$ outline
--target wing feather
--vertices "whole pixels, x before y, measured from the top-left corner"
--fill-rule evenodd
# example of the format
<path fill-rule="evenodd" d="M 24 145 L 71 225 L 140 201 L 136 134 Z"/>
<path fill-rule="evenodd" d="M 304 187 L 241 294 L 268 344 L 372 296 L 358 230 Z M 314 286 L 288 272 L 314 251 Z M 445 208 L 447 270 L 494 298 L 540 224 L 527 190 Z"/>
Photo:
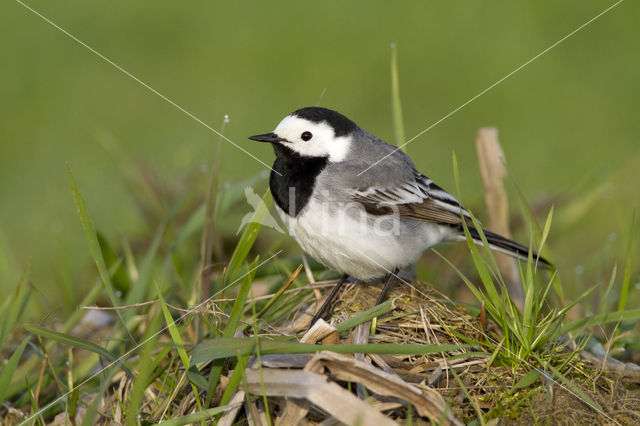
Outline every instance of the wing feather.
<path fill-rule="evenodd" d="M 403 217 L 446 224 L 452 224 L 457 225 L 462 223 L 461 214 L 470 223 L 471 217 L 467 210 L 451 195 L 438 186 L 430 179 L 415 170 L 413 180 L 390 188 L 369 188 L 363 191 L 356 191 L 353 197 L 354 201 L 361 203 L 367 212 L 374 215 L 399 215 Z"/>

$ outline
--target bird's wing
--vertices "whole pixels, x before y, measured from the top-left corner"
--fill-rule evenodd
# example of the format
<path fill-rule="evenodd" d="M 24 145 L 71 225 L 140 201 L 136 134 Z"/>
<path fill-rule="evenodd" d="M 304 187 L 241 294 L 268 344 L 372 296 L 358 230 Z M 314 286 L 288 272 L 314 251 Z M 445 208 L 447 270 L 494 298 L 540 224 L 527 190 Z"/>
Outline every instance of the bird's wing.
<path fill-rule="evenodd" d="M 468 211 L 451 195 L 438 186 L 430 179 L 414 170 L 414 179 L 401 184 L 386 188 L 380 187 L 370 187 L 365 190 L 354 191 L 353 200 L 362 204 L 367 212 L 374 215 L 397 215 L 408 218 L 446 224 L 458 225 L 462 223 L 462 216 L 470 224 L 471 217 Z"/>

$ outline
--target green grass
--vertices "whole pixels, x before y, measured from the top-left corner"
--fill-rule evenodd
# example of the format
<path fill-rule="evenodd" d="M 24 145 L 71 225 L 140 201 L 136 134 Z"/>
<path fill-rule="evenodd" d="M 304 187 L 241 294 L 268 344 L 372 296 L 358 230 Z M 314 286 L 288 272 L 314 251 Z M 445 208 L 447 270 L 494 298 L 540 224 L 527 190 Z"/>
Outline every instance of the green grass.
<path fill-rule="evenodd" d="M 75 206 L 83 234 L 83 244 L 61 254 L 46 253 L 59 260 L 60 276 L 46 295 L 33 281 L 30 263 L 18 275 L 10 245 L 0 239 L 0 277 L 11 277 L 11 287 L 0 307 L 0 402 L 25 412 L 24 424 L 49 421 L 60 412 L 83 413 L 83 424 L 93 424 L 99 417 L 129 424 L 149 422 L 177 425 L 216 419 L 227 409 L 235 392 L 248 387 L 242 373 L 253 355 L 314 353 L 319 346 L 299 343 L 296 336 L 272 336 L 271 324 L 291 318 L 296 309 L 313 298 L 305 274 L 300 274 L 300 258 L 286 250 L 289 238 L 261 228 L 260 223 L 272 201 L 268 190 L 262 196 L 265 203 L 238 237 L 232 231 L 246 209 L 243 199 L 245 186 L 264 188 L 264 175 L 219 144 L 207 179 L 177 169 L 193 169 L 205 146 L 185 148 L 189 158 L 181 167 L 150 173 L 133 161 L 109 130 L 105 143 L 121 169 L 107 177 L 129 175 L 129 187 L 119 186 L 119 195 L 100 198 L 104 185 L 88 171 L 91 160 L 73 162 L 81 191 L 69 165 L 67 173 L 73 199 L 63 197 L 67 214 Z M 549 139 L 569 137 L 600 147 L 601 140 L 569 122 L 552 122 L 553 135 L 541 125 L 540 108 L 552 108 L 554 117 L 571 107 L 581 123 L 589 122 L 580 102 L 548 102 L 556 87 L 529 105 L 531 121 L 515 120 L 504 106 L 508 99 L 490 98 L 482 107 L 492 113 L 483 119 L 495 120 L 520 147 L 517 173 L 511 170 L 512 190 L 520 200 L 523 222 L 530 226 L 530 244 L 559 266 L 559 270 L 541 271 L 533 257 L 519 267 L 525 297 L 522 311 L 511 300 L 491 252 L 473 244 L 466 228 L 469 255 L 460 263 L 449 260 L 454 251 L 443 249 L 437 264 L 448 264 L 476 302 L 470 309 L 484 312 L 501 333 L 497 340 L 483 330 L 478 340 L 456 334 L 462 345 L 423 345 L 411 344 L 323 345 L 321 349 L 344 353 L 405 354 L 416 356 L 464 348 L 490 355 L 489 366 L 518 372 L 515 383 L 503 384 L 502 396 L 512 404 L 484 411 L 453 369 L 453 377 L 470 402 L 477 425 L 532 404 L 534 395 L 545 392 L 545 382 L 553 381 L 596 409 L 603 409 L 578 379 L 578 354 L 591 338 L 603 343 L 614 358 L 640 349 L 635 323 L 640 316 L 633 284 L 637 276 L 635 213 L 627 230 L 615 225 L 629 219 L 631 208 L 618 200 L 624 218 L 612 217 L 610 205 L 603 213 L 600 201 L 616 185 L 633 180 L 637 150 L 619 170 L 611 166 L 600 176 L 586 170 L 587 159 L 578 156 L 574 170 L 562 155 L 553 160 L 567 168 L 561 178 L 589 175 L 567 198 L 541 210 L 529 204 L 524 194 L 555 186 L 557 179 L 539 172 L 550 167 L 553 150 L 561 148 L 527 133 L 546 132 Z M 429 89 L 429 105 L 450 104 L 452 97 L 437 94 L 438 85 L 419 86 L 412 77 L 403 79 L 405 116 L 400 98 L 399 69 L 405 75 L 424 68 L 424 62 L 399 65 L 396 44 L 391 47 L 390 79 L 371 72 L 357 74 L 364 79 L 361 101 L 347 87 L 355 79 L 341 73 L 342 83 L 321 94 L 323 106 L 340 105 L 363 116 L 364 126 L 398 144 L 451 109 L 438 108 L 416 115 L 425 100 L 414 93 Z M 270 125 L 311 95 L 307 94 L 278 100 L 274 106 L 239 104 L 250 111 L 237 128 L 229 126 L 235 140 Z M 463 72 L 449 77 L 463 85 L 450 96 L 460 100 L 494 77 L 498 69 L 477 69 L 478 62 L 468 62 L 478 75 Z M 432 160 L 453 147 L 415 143 L 410 150 L 419 168 L 430 164 L 440 174 L 447 168 Z M 357 326 L 391 311 L 394 299 L 337 324 L 336 329 L 343 337 Z M 117 323 L 95 330 L 83 322 L 86 311 L 81 307 L 95 305 L 110 307 Z M 385 105 L 384 120 L 393 126 L 376 126 L 380 114 L 366 94 L 390 80 L 391 106 Z M 477 120 L 461 113 L 454 126 L 436 134 L 447 140 L 467 139 Z M 120 204 L 123 193 L 136 200 L 141 217 L 124 221 Z M 594 240 L 597 229 L 618 230 L 623 246 Z M 444 275 L 442 267 L 426 260 L 420 267 L 436 286 Z M 463 184 L 473 171 L 461 175 L 454 155 L 454 183 L 457 188 L 479 189 L 477 183 Z M 160 150 L 173 157 L 177 136 L 160 134 Z M 509 43 L 493 58 L 508 68 L 522 60 L 519 53 L 506 61 Z M 611 140 L 623 140 L 625 134 L 610 116 Z M 353 48 L 328 58 L 329 47 L 320 56 L 333 62 L 344 60 Z M 268 285 L 271 298 L 256 298 L 252 288 Z M 251 100 L 280 98 L 273 93 L 255 90 Z M 151 106 L 148 113 L 161 132 L 169 133 Z M 232 169 L 240 169 L 243 179 L 225 186 L 223 177 L 234 177 Z M 290 71 L 290 87 L 305 69 L 299 64 Z M 311 263 L 315 278 L 332 276 L 319 265 Z M 589 272 L 578 279 L 570 268 L 578 262 Z M 209 136 L 193 132 L 180 138 L 209 142 Z M 113 230 L 112 212 L 124 225 L 121 233 Z M 27 193 L 27 183 L 14 183 L 15 194 Z M 433 27 L 442 33 L 448 24 L 434 20 Z M 590 258 L 582 245 L 598 248 Z M 210 61 L 206 72 L 220 67 L 218 61 Z M 423 80 L 440 81 L 434 70 Z M 98 92 L 110 91 L 118 83 L 110 82 Z M 526 78 L 512 84 L 530 89 Z M 509 126 L 514 120 L 524 127 L 520 132 Z M 51 307 L 40 299 L 65 302 Z M 473 161 L 467 160 L 461 169 L 474 169 Z M 410 33 L 401 32 L 399 40 L 411 40 Z M 121 104 L 122 93 L 108 104 Z M 465 30 L 477 17 L 468 15 Z M 282 40 L 267 34 L 269 44 Z M 517 183 L 523 174 L 528 175 L 522 187 Z M 565 63 L 557 57 L 552 70 Z M 615 81 L 628 92 L 622 77 Z M 480 40 L 474 48 L 486 53 Z M 495 27 L 482 21 L 482 30 Z M 265 391 L 259 398 L 268 407 Z M 399 44 L 410 52 L 413 44 Z M 546 214 L 543 227 L 536 221 Z M 313 85 L 314 101 L 320 91 Z M 144 149 L 154 154 L 155 144 Z M 630 191 L 624 200 L 635 199 Z M 448 67 L 458 70 L 458 61 Z M 428 156 L 430 163 L 418 163 Z M 593 217 L 599 212 L 606 220 Z M 527 147 L 535 144 L 534 154 Z"/>
<path fill-rule="evenodd" d="M 85 423 L 90 423 L 99 416 L 117 417 L 129 424 L 138 424 L 142 420 L 180 424 L 214 418 L 221 413 L 235 391 L 243 386 L 242 368 L 250 355 L 312 353 L 318 351 L 318 346 L 298 343 L 295 339 L 256 337 L 266 331 L 270 323 L 282 318 L 310 294 L 310 290 L 290 293 L 306 283 L 294 258 L 282 258 L 279 250 L 259 249 L 264 253 L 250 261 L 258 243 L 264 248 L 259 222 L 249 224 L 228 251 L 229 260 L 224 269 L 212 269 L 212 299 L 217 300 L 215 313 L 209 310 L 213 305 L 199 303 L 184 313 L 173 308 L 191 299 L 201 284 L 202 261 L 190 243 L 206 230 L 202 207 L 194 206 L 189 214 L 180 198 L 150 237 L 149 247 L 138 256 L 110 247 L 100 238 L 81 195 L 70 175 L 74 195 L 99 278 L 82 304 L 91 304 L 97 300 L 116 308 L 117 326 L 108 329 L 102 338 L 76 336 L 69 331 L 81 321 L 82 314 L 79 310 L 64 323 L 49 322 L 43 325 L 28 325 L 23 328 L 28 332 L 0 372 L 1 396 L 11 405 L 27 409 L 30 423 L 41 418 L 45 421 L 60 412 L 83 412 Z M 640 309 L 609 309 L 597 315 L 570 321 L 566 317 L 569 309 L 587 300 L 594 287 L 567 306 L 556 306 L 552 293 L 557 271 L 541 271 L 532 257 L 520 267 L 525 297 L 523 310 L 519 311 L 507 293 L 491 252 L 472 243 L 467 233 L 473 269 L 465 272 L 445 258 L 486 311 L 489 320 L 498 325 L 504 337 L 498 342 L 486 336 L 483 341 L 463 340 L 469 346 L 491 355 L 489 364 L 527 372 L 506 392 L 511 395 L 537 388 L 543 374 L 548 375 L 588 404 L 600 410 L 599 404 L 571 378 L 574 361 L 587 336 L 600 327 L 640 318 Z M 419 355 L 443 352 L 462 347 L 457 345 L 368 344 L 362 345 L 324 345 L 322 349 L 344 353 L 401 354 Z M 13 342 L 22 323 L 23 307 L 29 295 L 23 278 L 0 312 L 4 320 L 3 345 Z M 394 301 L 390 300 L 337 325 L 341 334 L 389 311 Z M 110 380 L 116 374 L 129 384 L 127 398 L 105 412 Z M 237 186 L 220 191 L 214 202 L 217 212 L 234 211 L 239 200 Z M 628 250 L 620 283 L 614 267 L 604 293 L 611 294 L 614 288 L 627 289 L 632 263 Z M 256 300 L 252 295 L 252 286 L 259 281 L 288 284 L 289 291 L 278 291 L 276 284 L 272 298 Z M 187 414 L 177 408 L 185 387 L 190 387 L 197 414 Z M 223 374 L 236 366 L 217 407 L 210 404 Z M 553 231 L 551 209 L 537 240 L 544 243 Z M 496 414 L 481 411 L 472 397 L 470 401 L 478 414 L 477 421 L 481 424 Z M 114 289 L 117 274 L 131 285 L 119 296 Z M 637 341 L 637 337 L 617 340 L 611 343 L 619 349 Z M 163 397 L 151 402 L 145 395 L 152 390 Z M 223 208 L 217 204 L 230 198 L 236 200 Z M 238 338 L 238 333 L 249 333 L 257 338 Z M 99 366 L 107 367 L 103 374 L 92 373 Z M 133 290 L 143 280 L 154 285 L 142 284 L 144 289 Z M 568 335 L 574 337 L 559 344 L 559 337 Z M 322 268 L 314 267 L 314 274 L 322 274 Z M 263 216 L 267 211 L 258 210 L 254 215 Z M 183 217 L 181 226 L 174 220 Z M 111 252 L 109 262 L 103 255 Z M 625 307 L 626 303 L 610 305 Z"/>

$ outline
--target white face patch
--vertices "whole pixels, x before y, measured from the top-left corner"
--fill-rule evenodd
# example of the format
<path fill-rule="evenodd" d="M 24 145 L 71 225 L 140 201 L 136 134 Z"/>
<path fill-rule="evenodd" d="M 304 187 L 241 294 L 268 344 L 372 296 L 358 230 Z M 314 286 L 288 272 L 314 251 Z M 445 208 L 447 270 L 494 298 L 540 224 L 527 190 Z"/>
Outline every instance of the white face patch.
<path fill-rule="evenodd" d="M 311 157 L 328 157 L 331 162 L 339 162 L 345 159 L 351 144 L 352 136 L 346 136 L 336 137 L 333 128 L 325 122 L 317 123 L 301 118 L 295 116 L 289 115 L 280 122 L 274 131 L 277 136 L 286 140 L 281 144 L 304 156 Z M 308 135 L 304 132 L 311 134 L 311 138 L 307 140 L 303 140 L 303 133 L 308 139 Z"/>

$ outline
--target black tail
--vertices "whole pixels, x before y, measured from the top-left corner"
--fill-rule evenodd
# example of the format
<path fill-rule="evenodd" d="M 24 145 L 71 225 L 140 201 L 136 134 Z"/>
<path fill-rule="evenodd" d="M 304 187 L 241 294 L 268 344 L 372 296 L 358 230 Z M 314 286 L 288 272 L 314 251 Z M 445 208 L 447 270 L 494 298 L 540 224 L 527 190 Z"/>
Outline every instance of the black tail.
<path fill-rule="evenodd" d="M 501 252 L 526 261 L 528 259 L 529 249 L 513 241 L 494 233 L 484 230 L 483 231 L 485 236 L 490 246 L 490 248 L 496 251 Z M 481 245 L 483 244 L 479 233 L 474 227 L 468 227 L 470 234 L 476 244 Z M 536 252 L 532 252 L 532 256 L 535 261 L 537 257 L 539 262 L 547 268 L 553 268 L 553 264 L 543 257 L 539 257 Z M 464 239 L 464 231 L 462 225 L 455 226 L 461 233 Z"/>

